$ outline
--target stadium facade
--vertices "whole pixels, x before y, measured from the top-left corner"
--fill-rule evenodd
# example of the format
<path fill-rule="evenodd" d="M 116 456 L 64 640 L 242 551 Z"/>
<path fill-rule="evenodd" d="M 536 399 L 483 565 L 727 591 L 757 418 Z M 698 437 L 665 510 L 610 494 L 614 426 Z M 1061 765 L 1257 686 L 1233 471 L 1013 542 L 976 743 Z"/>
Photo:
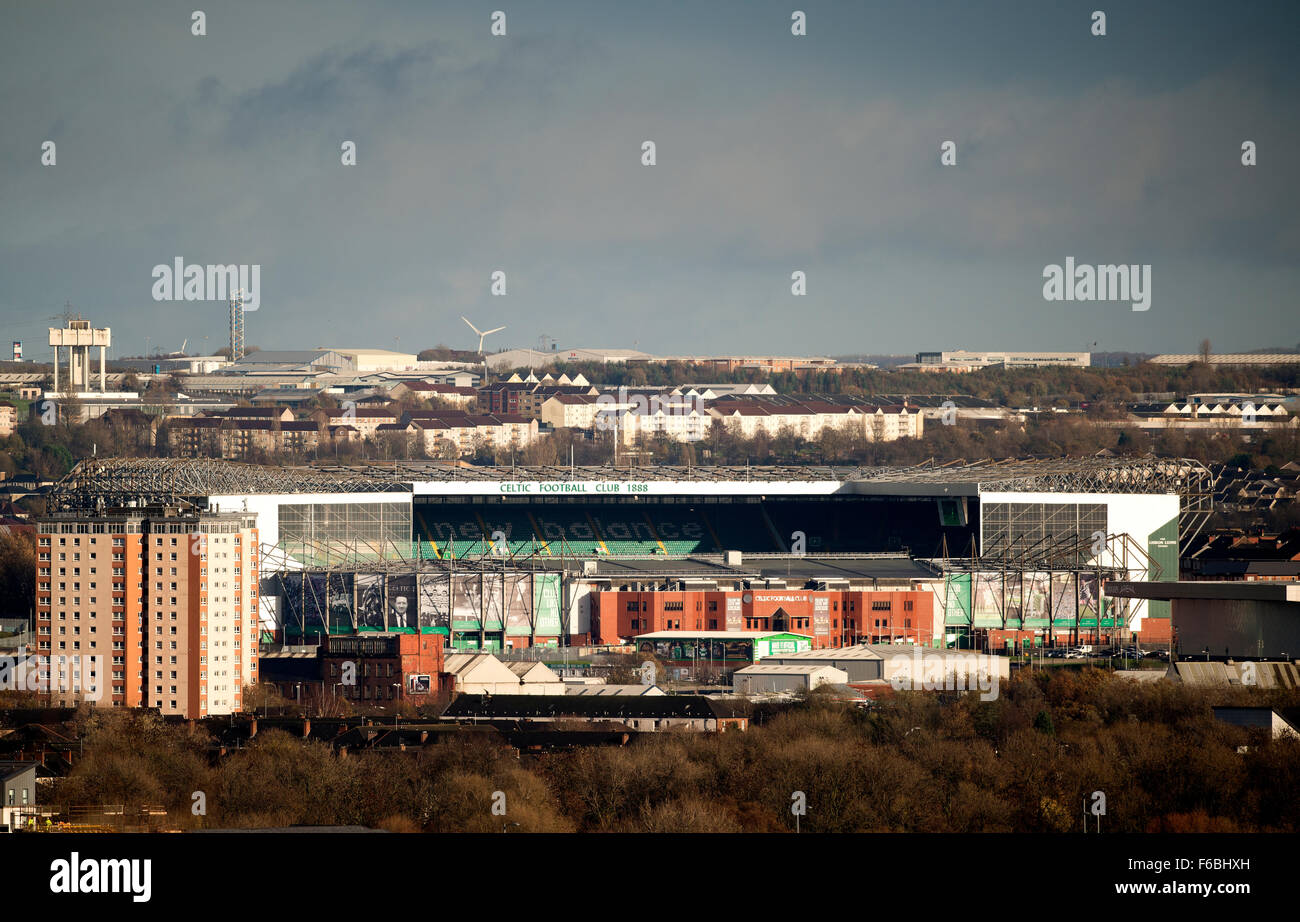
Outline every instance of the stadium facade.
<path fill-rule="evenodd" d="M 484 468 L 416 461 L 383 466 L 273 468 L 200 460 L 100 459 L 84 462 L 53 493 L 55 508 L 86 509 L 129 502 L 189 502 L 203 508 L 255 514 L 262 545 L 262 629 L 287 642 L 310 642 L 314 635 L 390 630 L 446 634 L 457 650 L 611 641 L 601 593 L 722 593 L 723 604 L 750 606 L 717 629 L 786 627 L 796 618 L 821 647 L 879 638 L 893 620 L 837 619 L 824 633 L 810 628 L 825 619 L 752 608 L 752 603 L 725 603 L 726 595 L 889 591 L 930 594 L 926 642 L 978 636 L 985 646 L 1138 631 L 1157 638 L 1168 635 L 1168 603 L 1146 599 L 1106 600 L 1100 588 L 1107 579 L 1177 579 L 1179 539 L 1196 533 L 1209 513 L 1211 475 L 1195 461 L 1102 458 L 922 465 L 910 468 L 829 467 Z M 811 594 L 797 602 L 820 613 Z"/>

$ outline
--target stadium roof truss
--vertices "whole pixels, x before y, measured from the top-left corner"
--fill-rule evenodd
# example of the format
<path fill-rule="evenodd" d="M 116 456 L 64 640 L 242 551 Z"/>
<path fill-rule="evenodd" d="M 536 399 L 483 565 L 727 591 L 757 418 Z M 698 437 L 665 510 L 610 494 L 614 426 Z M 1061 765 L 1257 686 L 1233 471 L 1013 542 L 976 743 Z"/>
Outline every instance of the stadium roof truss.
<path fill-rule="evenodd" d="M 383 492 L 408 490 L 413 482 L 548 480 L 662 481 L 677 482 L 803 482 L 826 481 L 915 484 L 978 483 L 983 489 L 1018 491 L 1140 493 L 1175 493 L 1211 497 L 1213 476 L 1198 460 L 1180 459 L 1091 457 L 1087 458 L 985 460 L 938 463 L 933 460 L 910 466 L 806 466 L 802 465 L 688 466 L 482 466 L 426 461 L 347 465 L 327 464 L 298 467 L 265 466 L 209 459 L 100 458 L 82 460 L 59 484 L 59 492 L 86 490 L 99 493 L 145 491 L 200 494 L 341 492 Z"/>
<path fill-rule="evenodd" d="M 341 493 L 411 493 L 415 482 L 535 481 L 802 482 L 832 481 L 887 488 L 953 486 L 978 492 L 1169 493 L 1180 495 L 1180 534 L 1185 544 L 1201 531 L 1213 508 L 1215 476 L 1203 463 L 1190 459 L 1088 457 L 1078 458 L 928 462 L 904 467 L 757 465 L 620 467 L 616 466 L 484 466 L 426 461 L 293 467 L 265 466 L 207 459 L 97 458 L 81 461 L 50 493 L 51 511 L 85 511 L 128 502 L 203 503 L 211 495 Z"/>
<path fill-rule="evenodd" d="M 1009 545 L 994 553 L 973 557 L 952 557 L 934 558 L 923 561 L 938 573 L 997 571 L 1026 573 L 1039 571 L 1088 569 L 1111 574 L 1140 574 L 1140 579 L 1159 580 L 1164 570 L 1135 538 L 1127 533 L 1113 533 L 1105 536 L 1102 553 L 1098 553 L 1097 542 L 1090 536 L 1067 537 L 1063 539 Z"/>
<path fill-rule="evenodd" d="M 83 511 L 135 501 L 158 503 L 197 503 L 213 495 L 375 492 L 410 492 L 409 484 L 335 470 L 263 466 L 206 459 L 96 458 L 82 461 L 54 487 L 50 494 L 51 508 L 72 511 Z"/>
<path fill-rule="evenodd" d="M 905 468 L 877 469 L 875 473 L 862 479 L 877 483 L 936 484 L 977 483 L 982 491 L 1109 493 L 1176 493 L 1208 510 L 1213 496 L 1213 475 L 1201 462 L 1189 459 L 1129 458 L 1091 458 L 985 460 L 973 462 L 957 461 L 940 464 L 930 462 Z"/>

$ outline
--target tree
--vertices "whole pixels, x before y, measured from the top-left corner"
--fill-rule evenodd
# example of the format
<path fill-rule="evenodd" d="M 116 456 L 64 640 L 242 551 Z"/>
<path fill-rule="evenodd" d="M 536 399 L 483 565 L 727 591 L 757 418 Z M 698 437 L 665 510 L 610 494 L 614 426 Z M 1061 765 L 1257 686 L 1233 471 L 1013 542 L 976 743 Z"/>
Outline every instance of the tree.
<path fill-rule="evenodd" d="M 0 596 L 15 614 L 29 615 L 34 611 L 35 596 L 36 554 L 34 537 L 26 533 L 5 532 L 0 532 Z"/>

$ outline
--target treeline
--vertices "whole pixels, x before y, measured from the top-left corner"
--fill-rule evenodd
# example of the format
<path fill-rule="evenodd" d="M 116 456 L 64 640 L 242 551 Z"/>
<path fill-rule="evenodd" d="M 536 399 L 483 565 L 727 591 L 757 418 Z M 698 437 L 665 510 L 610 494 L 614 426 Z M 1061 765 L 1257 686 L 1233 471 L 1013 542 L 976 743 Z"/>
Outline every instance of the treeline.
<path fill-rule="evenodd" d="M 52 799 L 60 804 L 161 803 L 179 826 L 247 827 L 292 824 L 357 824 L 400 831 L 497 832 L 631 831 L 674 832 L 792 831 L 791 797 L 798 790 L 807 796 L 803 830 L 825 832 L 1078 832 L 1096 790 L 1107 797 L 1102 831 L 1299 831 L 1300 801 L 1291 794 L 1300 778 L 1300 742 L 1214 721 L 1212 704 L 1251 704 L 1290 708 L 1300 704 L 1300 690 L 1197 690 L 1167 682 L 1133 683 L 1096 670 L 1022 674 L 1003 688 L 997 700 L 908 692 L 869 710 L 854 709 L 816 693 L 803 703 L 755 716 L 748 731 L 713 734 L 666 732 L 638 738 L 627 747 L 590 747 L 531 756 L 468 732 L 416 751 L 335 756 L 326 745 L 266 730 L 248 746 L 210 764 L 206 738 L 141 712 L 93 711 L 81 717 L 86 750 L 70 775 L 57 783 Z M 206 795 L 207 816 L 191 815 L 194 791 Z M 491 812 L 496 791 L 505 793 L 506 816 Z"/>

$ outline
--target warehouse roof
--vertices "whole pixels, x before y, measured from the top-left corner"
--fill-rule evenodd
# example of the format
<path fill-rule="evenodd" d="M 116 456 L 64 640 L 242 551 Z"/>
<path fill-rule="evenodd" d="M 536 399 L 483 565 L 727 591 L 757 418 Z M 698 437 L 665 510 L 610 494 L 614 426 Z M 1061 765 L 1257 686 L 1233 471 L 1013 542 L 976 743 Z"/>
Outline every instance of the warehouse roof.
<path fill-rule="evenodd" d="M 1272 707 L 1248 707 L 1214 706 L 1212 710 L 1216 719 L 1237 726 L 1271 728 L 1274 718 L 1285 720 Z"/>
<path fill-rule="evenodd" d="M 236 365 L 254 365 L 271 364 L 294 365 L 309 364 L 317 362 L 332 354 L 331 350 L 260 350 L 247 353 L 235 362 Z"/>
<path fill-rule="evenodd" d="M 1198 662 L 1190 660 L 1183 660 L 1172 664 L 1168 673 L 1170 677 L 1188 685 L 1206 687 L 1242 686 L 1243 669 L 1240 662 Z M 1300 667 L 1288 662 L 1252 662 L 1254 683 L 1258 688 L 1282 688 L 1293 689 L 1300 688 Z"/>
<path fill-rule="evenodd" d="M 1164 354 L 1153 356 L 1148 360 L 1151 364 L 1170 365 L 1177 365 L 1204 362 L 1211 365 L 1261 365 L 1300 364 L 1300 353 L 1279 353 L 1211 354 L 1207 356 L 1197 353 L 1195 354 Z"/>
<path fill-rule="evenodd" d="M 834 668 L 828 665 L 808 664 L 796 664 L 764 663 L 745 667 L 736 671 L 735 675 L 811 675 L 828 668 Z"/>
<path fill-rule="evenodd" d="M 655 685 L 615 684 L 605 684 L 601 685 L 576 685 L 566 688 L 566 695 L 573 696 L 598 697 L 608 697 L 627 696 L 631 697 L 662 696 L 666 694 L 662 689 Z"/>
<path fill-rule="evenodd" d="M 443 718 L 479 718 L 498 719 L 583 717 L 616 719 L 629 718 L 699 718 L 712 719 L 739 716 L 745 714 L 745 703 L 737 700 L 717 699 L 695 695 L 590 696 L 571 695 L 459 695 L 444 712 Z"/>

